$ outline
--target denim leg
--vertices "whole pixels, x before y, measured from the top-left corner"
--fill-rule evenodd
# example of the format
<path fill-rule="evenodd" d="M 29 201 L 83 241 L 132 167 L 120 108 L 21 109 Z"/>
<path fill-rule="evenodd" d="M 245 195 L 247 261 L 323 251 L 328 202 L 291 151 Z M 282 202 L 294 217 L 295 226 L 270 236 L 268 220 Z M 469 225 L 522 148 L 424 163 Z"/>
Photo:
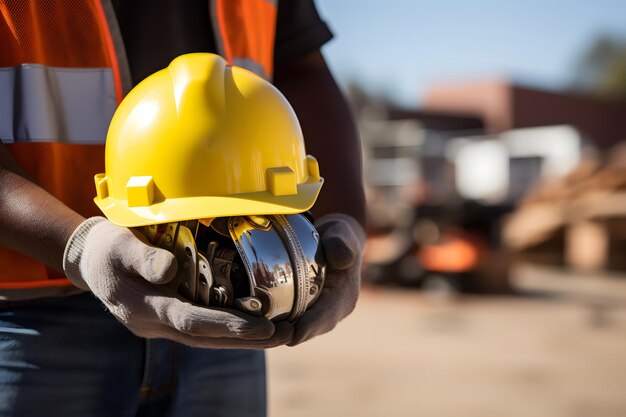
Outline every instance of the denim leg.
<path fill-rule="evenodd" d="M 133 416 L 139 404 L 145 341 L 136 337 L 104 310 L 103 305 L 89 293 L 75 296 L 8 304 L 0 302 L 0 416 L 31 416 L 44 415 L 48 417 Z"/>
<path fill-rule="evenodd" d="M 259 417 L 266 416 L 266 383 L 265 352 L 261 350 L 234 350 L 198 349 L 179 345 L 179 381 L 174 394 L 171 417 L 178 416 L 193 417 L 197 416 L 216 417 Z"/>
<path fill-rule="evenodd" d="M 161 339 L 148 340 L 141 403 L 136 417 L 192 417 L 196 416 L 261 417 L 266 415 L 265 355 L 263 351 L 200 349 L 191 348 Z"/>
<path fill-rule="evenodd" d="M 172 397 L 179 380 L 179 372 L 178 368 L 179 356 L 177 343 L 168 340 L 160 339 L 151 339 L 146 341 L 145 347 L 144 366 L 141 391 L 141 404 L 135 417 L 160 417 L 169 415 L 172 408 Z"/>
<path fill-rule="evenodd" d="M 261 417 L 266 415 L 266 395 L 265 356 L 263 351 L 196 349 L 163 340 L 145 340 L 135 336 L 109 314 L 90 293 L 71 297 L 8 304 L 0 302 L 0 417 L 45 415 L 49 417 L 130 416 L 196 416 Z"/>

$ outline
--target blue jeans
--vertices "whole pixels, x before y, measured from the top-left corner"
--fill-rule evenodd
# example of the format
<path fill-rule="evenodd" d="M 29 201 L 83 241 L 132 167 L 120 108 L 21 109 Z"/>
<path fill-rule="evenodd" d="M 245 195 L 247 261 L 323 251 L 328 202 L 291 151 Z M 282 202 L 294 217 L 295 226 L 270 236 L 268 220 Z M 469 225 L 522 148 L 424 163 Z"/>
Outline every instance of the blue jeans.
<path fill-rule="evenodd" d="M 107 312 L 101 303 L 90 294 L 82 294 L 77 296 L 13 303 L 0 302 L 0 416 L 115 416 L 226 416 L 231 417 L 264 416 L 266 412 L 265 356 L 263 351 L 197 349 L 160 339 L 147 340 L 135 336 Z"/>

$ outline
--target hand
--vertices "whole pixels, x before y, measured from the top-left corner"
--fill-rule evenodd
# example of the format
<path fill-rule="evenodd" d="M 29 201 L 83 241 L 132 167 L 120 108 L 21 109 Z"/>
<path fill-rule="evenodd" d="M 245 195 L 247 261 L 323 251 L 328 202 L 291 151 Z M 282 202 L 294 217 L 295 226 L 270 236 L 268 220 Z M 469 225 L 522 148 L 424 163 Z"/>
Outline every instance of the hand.
<path fill-rule="evenodd" d="M 275 325 L 269 320 L 230 310 L 196 306 L 178 298 L 175 290 L 166 284 L 176 276 L 177 262 L 173 254 L 163 249 L 150 246 L 138 239 L 129 229 L 116 226 L 102 217 L 93 217 L 80 224 L 69 239 L 65 249 L 63 265 L 67 277 L 78 287 L 90 291 L 101 300 L 113 315 L 137 336 L 148 338 L 165 338 L 196 347 L 221 348 L 242 348 L 261 349 L 281 345 L 291 340 L 293 329 L 288 325 L 279 323 Z"/>
<path fill-rule="evenodd" d="M 315 224 L 321 238 L 321 242 L 327 261 L 326 277 L 323 289 L 319 299 L 294 325 L 294 336 L 287 346 L 295 346 L 318 335 L 328 332 L 334 328 L 338 322 L 352 312 L 356 304 L 360 289 L 361 262 L 366 236 L 364 230 L 356 220 L 349 216 L 342 214 L 331 214 L 318 219 Z"/>

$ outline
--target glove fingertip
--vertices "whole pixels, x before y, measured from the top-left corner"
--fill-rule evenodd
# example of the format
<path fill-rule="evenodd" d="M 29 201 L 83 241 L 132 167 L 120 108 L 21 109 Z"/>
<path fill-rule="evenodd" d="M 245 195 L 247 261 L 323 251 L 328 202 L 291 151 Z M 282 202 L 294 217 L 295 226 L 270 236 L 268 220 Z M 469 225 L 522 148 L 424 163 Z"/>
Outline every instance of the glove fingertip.
<path fill-rule="evenodd" d="M 235 325 L 229 326 L 231 331 L 237 337 L 243 339 L 267 339 L 273 336 L 276 330 L 273 322 L 269 320 L 264 319 L 252 322 L 244 321 L 239 322 Z"/>
<path fill-rule="evenodd" d="M 274 327 L 275 327 L 274 333 L 272 337 L 276 338 L 276 339 L 285 341 L 285 343 L 290 342 L 293 338 L 295 331 L 293 324 L 285 321 L 275 323 Z"/>

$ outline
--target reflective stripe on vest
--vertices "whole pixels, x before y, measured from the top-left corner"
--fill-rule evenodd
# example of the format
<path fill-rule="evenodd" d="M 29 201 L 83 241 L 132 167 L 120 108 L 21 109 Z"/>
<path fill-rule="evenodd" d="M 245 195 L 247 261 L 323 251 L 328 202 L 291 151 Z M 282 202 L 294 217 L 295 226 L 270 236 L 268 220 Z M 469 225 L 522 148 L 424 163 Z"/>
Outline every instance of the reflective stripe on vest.
<path fill-rule="evenodd" d="M 116 107 L 130 87 L 130 78 L 122 41 L 110 0 L 84 0 L 78 1 L 0 0 L 0 134 L 0 138 L 14 158 L 38 184 L 65 204 L 86 217 L 101 214 L 92 201 L 94 174 L 104 170 L 104 144 L 109 122 Z M 31 258 L 8 249 L 0 248 L 0 299 L 21 299 L 72 293 L 69 281 L 60 273 Z"/>
<path fill-rule="evenodd" d="M 73 68 L 51 67 L 35 64 L 24 64 L 19 66 L 7 68 L 0 68 L 0 113 L 0 136 L 4 144 L 18 142 L 57 142 L 103 144 L 108 126 L 117 105 L 113 73 L 110 68 Z"/>
<path fill-rule="evenodd" d="M 210 0 L 217 50 L 230 64 L 243 67 L 271 81 L 273 73 L 273 65 L 277 7 L 277 0 Z"/>

